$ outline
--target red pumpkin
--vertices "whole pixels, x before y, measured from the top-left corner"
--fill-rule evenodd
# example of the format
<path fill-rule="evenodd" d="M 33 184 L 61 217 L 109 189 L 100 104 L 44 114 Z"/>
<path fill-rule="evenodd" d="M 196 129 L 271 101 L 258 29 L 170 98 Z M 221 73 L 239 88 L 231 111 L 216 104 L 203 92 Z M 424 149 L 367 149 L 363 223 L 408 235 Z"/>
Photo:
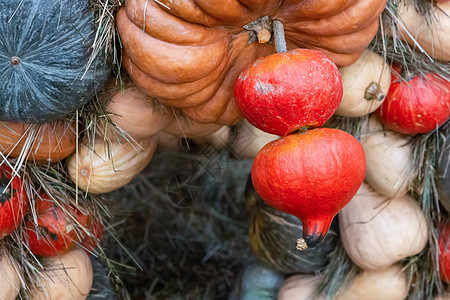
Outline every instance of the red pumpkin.
<path fill-rule="evenodd" d="M 430 73 L 424 76 L 416 76 L 406 82 L 400 78 L 394 72 L 386 100 L 377 111 L 377 114 L 382 123 L 390 129 L 405 134 L 414 134 L 425 133 L 433 130 L 438 126 L 444 123 L 450 116 L 450 85 L 446 80 L 434 73 Z"/>
<path fill-rule="evenodd" d="M 439 227 L 439 231 L 438 242 L 440 252 L 439 255 L 439 268 L 440 274 L 442 281 L 447 282 L 445 283 L 450 283 L 450 225 L 449 223 L 443 224 Z"/>
<path fill-rule="evenodd" d="M 322 52 L 315 50 L 297 49 L 286 53 L 277 53 L 257 60 L 240 74 L 236 82 L 234 91 L 235 101 L 249 122 L 256 127 L 266 132 L 282 136 L 299 129 L 319 127 L 325 123 L 337 109 L 343 96 L 343 88 L 340 74 L 338 68 Z"/>
<path fill-rule="evenodd" d="M 0 234 L 0 240 L 15 230 L 22 221 L 28 206 L 28 199 L 22 180 L 16 176 L 13 177 L 13 171 L 8 167 L 4 165 L 0 167 Z"/>
<path fill-rule="evenodd" d="M 37 228 L 33 220 L 28 220 L 25 225 L 25 230 L 29 248 L 33 254 L 45 257 L 49 257 L 63 254 L 75 248 L 77 244 L 81 243 L 85 236 L 79 226 L 89 228 L 91 221 L 89 216 L 83 214 L 75 208 L 69 205 L 65 206 L 64 209 L 57 206 L 51 201 L 47 195 L 43 195 L 41 200 L 37 200 Z M 76 219 L 79 225 L 72 220 L 72 217 Z"/>
<path fill-rule="evenodd" d="M 93 236 L 86 236 L 81 245 L 84 250 L 89 254 L 90 254 L 94 251 L 97 246 L 98 241 L 100 240 L 103 234 L 103 223 L 101 219 L 102 218 L 95 218 L 91 222 L 89 230 L 92 235 Z"/>
<path fill-rule="evenodd" d="M 363 148 L 355 138 L 349 134 L 337 129 L 321 128 L 290 135 L 269 143 L 255 157 L 252 168 L 252 179 L 256 192 L 270 205 L 275 208 L 297 217 L 302 221 L 303 229 L 303 237 L 308 247 L 315 247 L 322 241 L 330 226 L 332 219 L 351 199 L 356 193 L 363 181 L 365 173 L 365 158 Z"/>

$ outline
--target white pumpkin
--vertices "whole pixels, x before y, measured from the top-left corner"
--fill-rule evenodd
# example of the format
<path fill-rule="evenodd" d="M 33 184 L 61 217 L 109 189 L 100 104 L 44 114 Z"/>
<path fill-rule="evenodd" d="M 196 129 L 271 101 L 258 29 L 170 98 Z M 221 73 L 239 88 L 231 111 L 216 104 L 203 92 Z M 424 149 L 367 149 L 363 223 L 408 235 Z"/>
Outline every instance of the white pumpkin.
<path fill-rule="evenodd" d="M 40 276 L 40 286 L 35 290 L 31 291 L 30 300 L 82 300 L 86 299 L 90 292 L 93 280 L 93 272 L 91 263 L 89 258 L 85 251 L 78 249 L 69 252 L 59 257 L 46 258 L 44 263 L 46 268 L 43 273 L 43 276 Z"/>
<path fill-rule="evenodd" d="M 350 202 L 339 214 L 339 224 L 341 240 L 347 253 L 354 263 L 363 269 L 370 270 L 383 269 L 409 256 L 417 254 L 423 250 L 428 240 L 428 227 L 423 213 L 418 204 L 408 196 L 397 198 L 389 198 L 378 194 L 364 182 L 357 193 Z"/>
<path fill-rule="evenodd" d="M 336 115 L 348 117 L 360 117 L 368 114 L 376 110 L 383 102 L 389 89 L 391 78 L 391 73 L 389 67 L 381 56 L 367 49 L 366 49 L 358 60 L 352 65 L 340 69 L 344 91 L 342 100 L 336 112 Z"/>
<path fill-rule="evenodd" d="M 407 42 L 414 47 L 417 51 L 421 50 L 413 44 L 415 39 L 420 46 L 429 56 L 435 59 L 445 61 L 450 61 L 450 1 L 440 1 L 432 8 L 431 13 L 433 15 L 426 19 L 415 10 L 414 1 L 409 1 L 403 0 L 399 2 L 398 7 L 397 15 L 400 22 L 397 26 L 397 35 L 403 40 Z M 429 26 L 429 22 L 431 22 L 431 26 Z"/>
<path fill-rule="evenodd" d="M 243 120 L 237 127 L 237 131 L 236 135 L 231 137 L 230 144 L 232 150 L 236 157 L 241 158 L 254 158 L 259 151 L 268 143 L 279 138 L 279 136 L 267 133 L 262 131 L 250 124 L 247 120 Z"/>
<path fill-rule="evenodd" d="M 205 136 L 192 138 L 193 142 L 201 147 L 205 147 L 212 146 L 216 149 L 225 149 L 228 145 L 231 130 L 229 126 L 222 126 L 220 129 L 213 133 Z"/>
<path fill-rule="evenodd" d="M 406 298 L 408 293 L 409 288 L 406 276 L 402 270 L 397 264 L 383 270 L 371 271 L 363 271 L 356 276 L 350 284 L 346 288 L 333 298 L 335 300 L 402 300 Z M 326 296 L 317 296 L 316 291 L 322 280 L 322 276 L 306 275 L 294 275 L 285 280 L 279 291 L 278 300 L 325 300 Z"/>
<path fill-rule="evenodd" d="M 222 125 L 214 124 L 205 124 L 192 121 L 183 117 L 178 117 L 174 116 L 167 119 L 163 131 L 170 134 L 178 137 L 187 138 L 192 138 L 208 136 L 214 133 L 223 127 Z"/>
<path fill-rule="evenodd" d="M 179 137 L 170 134 L 163 131 L 161 131 L 156 135 L 158 139 L 158 150 L 165 151 L 180 151 L 182 150 L 181 141 Z"/>
<path fill-rule="evenodd" d="M 368 123 L 362 125 L 361 144 L 364 148 L 366 159 L 366 171 L 365 180 L 379 193 L 388 197 L 403 197 L 408 192 L 408 188 L 414 177 L 414 173 L 411 167 L 412 163 L 412 149 L 407 136 L 392 131 L 382 130 L 382 125 L 371 116 Z"/>
<path fill-rule="evenodd" d="M 143 170 L 150 161 L 155 151 L 157 144 L 157 136 L 153 136 L 139 140 L 137 145 L 133 143 L 125 142 L 120 143 L 115 140 L 109 144 L 100 139 L 96 140 L 93 150 L 84 144 L 80 145 L 78 152 L 69 157 L 67 164 L 68 173 L 72 181 L 78 185 L 81 189 L 94 194 L 105 193 L 113 191 L 127 184 L 137 175 Z"/>
<path fill-rule="evenodd" d="M 16 261 L 12 257 L 7 254 L 6 250 L 1 249 L 0 253 L 2 253 L 0 257 L 0 300 L 15 300 L 19 293 L 20 289 L 22 285 L 21 280 L 23 277 L 22 271 L 20 270 L 18 265 Z"/>

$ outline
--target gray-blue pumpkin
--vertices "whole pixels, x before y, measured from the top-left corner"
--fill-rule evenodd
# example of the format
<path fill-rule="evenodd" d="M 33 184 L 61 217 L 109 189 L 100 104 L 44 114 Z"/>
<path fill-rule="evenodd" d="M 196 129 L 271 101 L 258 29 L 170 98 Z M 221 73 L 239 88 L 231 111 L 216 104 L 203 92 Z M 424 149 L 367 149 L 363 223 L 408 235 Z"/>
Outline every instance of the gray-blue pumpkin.
<path fill-rule="evenodd" d="M 258 259 L 277 271 L 284 274 L 301 273 L 312 273 L 320 270 L 327 265 L 328 261 L 327 255 L 334 250 L 339 239 L 338 232 L 338 224 L 335 218 L 324 240 L 319 246 L 301 251 L 296 249 L 296 241 L 302 231 L 302 223 L 297 217 L 290 215 L 271 207 L 258 195 L 249 178 L 246 189 L 246 203 L 247 209 L 250 215 L 250 224 L 249 235 L 251 248 Z"/>
<path fill-rule="evenodd" d="M 437 189 L 439 194 L 439 198 L 442 204 L 447 211 L 450 212 L 450 134 L 447 134 L 446 142 L 444 146 L 443 151 L 440 155 L 440 158 L 438 162 L 437 169 Z M 446 132 L 450 131 L 450 125 L 449 128 Z"/>
<path fill-rule="evenodd" d="M 104 57 L 99 55 L 84 75 L 91 52 L 96 30 L 94 13 L 89 9 L 89 0 L 0 0 L 0 121 L 8 121 L 30 123 L 41 123 L 60 118 L 74 111 L 90 100 L 105 83 L 110 73 L 110 64 L 106 63 Z"/>

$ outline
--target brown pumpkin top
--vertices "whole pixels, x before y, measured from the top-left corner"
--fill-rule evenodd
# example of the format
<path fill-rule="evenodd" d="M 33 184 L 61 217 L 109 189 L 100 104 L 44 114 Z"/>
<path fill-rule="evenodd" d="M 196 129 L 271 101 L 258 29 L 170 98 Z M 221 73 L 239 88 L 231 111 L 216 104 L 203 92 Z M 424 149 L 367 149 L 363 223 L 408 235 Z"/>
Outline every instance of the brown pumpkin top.
<path fill-rule="evenodd" d="M 378 26 L 378 17 L 384 8 L 386 0 L 196 0 L 128 0 L 125 7 L 118 12 L 117 23 L 124 49 L 123 56 L 123 64 L 136 84 L 165 104 L 180 107 L 187 116 L 198 122 L 228 124 L 237 122 L 240 117 L 240 113 L 233 100 L 233 90 L 235 79 L 244 67 L 258 58 L 276 52 L 272 44 L 249 43 L 251 33 L 243 29 L 244 25 L 266 16 L 282 21 L 284 25 L 288 50 L 301 47 L 319 49 L 327 55 L 339 66 L 345 66 L 355 62 L 376 33 Z"/>

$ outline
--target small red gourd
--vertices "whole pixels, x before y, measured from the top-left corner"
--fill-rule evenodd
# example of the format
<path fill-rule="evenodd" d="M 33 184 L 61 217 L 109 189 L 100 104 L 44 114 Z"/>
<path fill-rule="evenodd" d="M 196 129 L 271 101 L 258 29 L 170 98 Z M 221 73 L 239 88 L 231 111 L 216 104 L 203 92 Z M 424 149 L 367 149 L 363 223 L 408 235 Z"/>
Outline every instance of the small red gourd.
<path fill-rule="evenodd" d="M 406 81 L 401 79 L 398 75 L 393 74 L 391 83 L 386 100 L 377 111 L 377 114 L 383 124 L 392 130 L 406 134 L 416 134 L 429 132 L 445 122 L 450 116 L 450 85 L 446 80 L 434 73 L 429 73 L 423 76 L 415 76 Z"/>
<path fill-rule="evenodd" d="M 14 175 L 12 170 L 8 167 L 4 165 L 0 167 L 0 240 L 5 237 L 16 229 L 22 221 L 26 212 L 28 205 L 28 199 L 22 180 L 18 177 Z"/>
<path fill-rule="evenodd" d="M 365 173 L 365 155 L 362 147 L 354 137 L 347 133 L 337 129 L 321 128 L 290 135 L 268 143 L 255 157 L 252 168 L 252 180 L 256 191 L 270 206 L 299 218 L 303 225 L 303 240 L 299 239 L 297 247 L 301 250 L 305 249 L 305 240 L 307 247 L 315 247 L 322 241 L 330 226 L 332 219 L 351 199 L 355 195 L 363 181 Z"/>
<path fill-rule="evenodd" d="M 439 269 L 441 278 L 443 282 L 450 283 L 450 222 L 445 224 L 441 224 L 439 228 L 438 238 L 439 252 Z"/>
<path fill-rule="evenodd" d="M 36 209 L 37 215 L 37 228 L 32 220 L 25 221 L 25 230 L 30 251 L 35 255 L 46 257 L 50 257 L 66 253 L 75 248 L 77 244 L 81 243 L 85 237 L 84 232 L 79 227 L 80 225 L 85 228 L 89 228 L 91 221 L 90 217 L 82 213 L 77 209 L 67 204 L 63 209 L 57 206 L 51 201 L 47 195 L 41 195 L 41 199 L 38 200 Z M 77 221 L 73 222 L 72 217 Z"/>
<path fill-rule="evenodd" d="M 262 131 L 277 135 L 284 136 L 299 129 L 319 127 L 325 123 L 337 109 L 342 99 L 343 89 L 340 73 L 335 64 L 318 50 L 296 49 L 292 51 L 279 53 L 258 59 L 244 70 L 237 79 L 234 92 L 236 103 L 249 122 Z"/>

